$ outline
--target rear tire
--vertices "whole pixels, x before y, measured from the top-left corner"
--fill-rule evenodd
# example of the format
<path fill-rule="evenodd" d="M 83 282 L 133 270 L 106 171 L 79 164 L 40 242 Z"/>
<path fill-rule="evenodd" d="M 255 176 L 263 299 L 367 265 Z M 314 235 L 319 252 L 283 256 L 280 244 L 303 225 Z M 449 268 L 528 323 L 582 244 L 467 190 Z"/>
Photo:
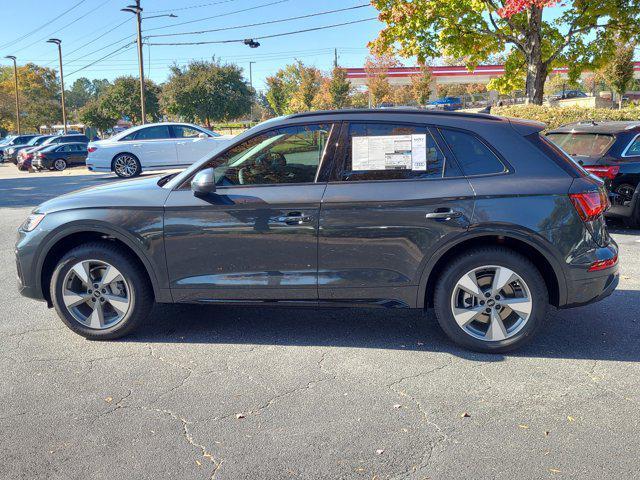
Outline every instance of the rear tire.
<path fill-rule="evenodd" d="M 434 294 L 434 307 L 437 319 L 444 332 L 457 344 L 476 351 L 494 353 L 506 352 L 522 346 L 531 339 L 544 322 L 548 305 L 548 294 L 545 282 L 535 265 L 521 255 L 507 248 L 488 247 L 471 250 L 454 259 L 444 270 L 438 280 Z"/>
<path fill-rule="evenodd" d="M 50 291 L 54 306 L 62 321 L 74 332 L 88 339 L 95 340 L 108 340 L 120 338 L 134 331 L 147 317 L 153 305 L 153 295 L 151 286 L 142 267 L 120 248 L 107 242 L 92 242 L 77 247 L 68 252 L 59 262 L 55 269 L 51 280 Z"/>
<path fill-rule="evenodd" d="M 62 159 L 55 159 L 53 163 L 53 169 L 57 171 L 62 171 L 66 169 L 67 168 L 67 164 L 66 160 Z"/>
<path fill-rule="evenodd" d="M 636 229 L 640 228 L 640 196 L 639 196 L 635 203 L 635 205 L 630 216 L 623 218 L 623 222 L 625 226 L 629 228 Z"/>
<path fill-rule="evenodd" d="M 128 153 L 120 153 L 113 160 L 112 169 L 116 174 L 118 176 L 122 178 L 132 178 L 140 175 L 142 171 L 140 162 L 135 155 Z"/>

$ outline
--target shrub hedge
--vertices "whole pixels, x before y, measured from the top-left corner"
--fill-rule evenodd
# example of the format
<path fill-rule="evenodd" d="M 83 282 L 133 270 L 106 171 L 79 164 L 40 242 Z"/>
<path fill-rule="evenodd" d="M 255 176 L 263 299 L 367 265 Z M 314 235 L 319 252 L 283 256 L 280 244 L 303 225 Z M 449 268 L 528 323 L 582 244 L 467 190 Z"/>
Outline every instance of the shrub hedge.
<path fill-rule="evenodd" d="M 492 107 L 491 114 L 508 117 L 528 119 L 542 122 L 546 124 L 548 129 L 556 128 L 564 124 L 580 121 L 585 121 L 592 120 L 596 121 L 615 120 L 636 120 L 640 121 L 640 107 L 636 106 L 630 106 L 621 110 L 613 109 L 573 107 L 554 107 L 534 105 L 511 105 L 513 106 Z"/>

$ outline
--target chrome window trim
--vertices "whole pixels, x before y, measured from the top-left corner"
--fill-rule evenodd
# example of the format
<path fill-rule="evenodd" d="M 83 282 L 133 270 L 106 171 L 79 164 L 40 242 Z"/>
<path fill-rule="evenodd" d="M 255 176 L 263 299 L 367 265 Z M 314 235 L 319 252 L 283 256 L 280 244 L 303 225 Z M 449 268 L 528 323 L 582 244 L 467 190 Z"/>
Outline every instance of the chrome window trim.
<path fill-rule="evenodd" d="M 640 154 L 636 155 L 627 155 L 627 153 L 633 143 L 640 137 L 640 133 L 639 133 L 629 142 L 622 153 L 621 157 L 624 158 L 630 158 L 639 157 L 640 155 Z"/>

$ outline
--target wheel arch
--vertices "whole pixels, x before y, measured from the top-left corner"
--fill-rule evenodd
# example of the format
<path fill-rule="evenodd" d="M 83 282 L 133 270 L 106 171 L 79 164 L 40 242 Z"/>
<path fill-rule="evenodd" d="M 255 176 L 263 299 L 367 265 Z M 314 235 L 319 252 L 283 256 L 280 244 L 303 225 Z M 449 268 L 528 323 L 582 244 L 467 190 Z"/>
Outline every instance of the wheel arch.
<path fill-rule="evenodd" d="M 142 165 L 140 160 L 138 156 L 131 152 L 127 150 L 128 151 L 120 151 L 116 153 L 113 155 L 110 163 L 110 167 L 112 172 L 115 172 L 115 166 L 114 168 L 116 158 L 122 155 L 129 155 L 135 158 L 138 162 L 140 166 L 140 170 L 142 173 Z"/>
<path fill-rule="evenodd" d="M 545 251 L 544 247 L 536 244 L 529 239 L 517 234 L 505 234 L 499 235 L 488 233 L 479 233 L 470 238 L 466 237 L 457 242 L 450 243 L 431 257 L 424 269 L 418 289 L 417 306 L 421 308 L 429 308 L 433 306 L 433 297 L 436 284 L 442 270 L 449 260 L 462 252 L 475 248 L 491 246 L 505 247 L 517 252 L 532 260 L 542 275 L 548 290 L 550 303 L 556 307 L 565 303 L 567 289 L 562 268 L 558 262 L 549 251 Z"/>
<path fill-rule="evenodd" d="M 37 287 L 42 294 L 48 305 L 52 305 L 49 287 L 53 272 L 60 259 L 71 249 L 88 242 L 97 241 L 112 242 L 120 246 L 125 253 L 143 269 L 151 285 L 156 299 L 160 299 L 166 296 L 159 287 L 157 275 L 152 263 L 136 244 L 127 235 L 110 228 L 100 225 L 77 225 L 55 234 L 49 239 L 39 253 L 35 278 L 38 283 Z"/>

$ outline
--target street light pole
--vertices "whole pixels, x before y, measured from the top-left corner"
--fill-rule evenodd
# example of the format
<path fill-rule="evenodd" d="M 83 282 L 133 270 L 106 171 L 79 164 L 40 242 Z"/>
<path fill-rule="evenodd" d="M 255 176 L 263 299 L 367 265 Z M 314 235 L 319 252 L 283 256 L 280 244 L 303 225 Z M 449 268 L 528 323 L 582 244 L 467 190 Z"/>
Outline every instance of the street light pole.
<path fill-rule="evenodd" d="M 63 124 L 63 129 L 65 135 L 67 132 L 67 121 L 66 117 L 65 96 L 63 69 L 62 59 L 61 40 L 56 38 L 52 38 L 47 41 L 47 43 L 52 43 L 58 45 L 59 61 L 60 74 L 61 86 L 61 100 Z"/>
<path fill-rule="evenodd" d="M 254 118 L 253 115 L 253 104 L 255 100 L 255 91 L 253 90 L 252 71 L 252 65 L 256 63 L 255 61 L 250 61 L 249 64 L 249 81 L 252 92 L 253 97 L 250 108 L 250 119 L 252 122 Z"/>
<path fill-rule="evenodd" d="M 17 133 L 19 136 L 21 132 L 20 123 L 20 117 L 19 96 L 18 83 L 17 68 L 16 57 L 11 55 L 4 57 L 13 61 L 14 69 L 14 77 L 15 95 L 16 117 L 16 123 Z"/>

